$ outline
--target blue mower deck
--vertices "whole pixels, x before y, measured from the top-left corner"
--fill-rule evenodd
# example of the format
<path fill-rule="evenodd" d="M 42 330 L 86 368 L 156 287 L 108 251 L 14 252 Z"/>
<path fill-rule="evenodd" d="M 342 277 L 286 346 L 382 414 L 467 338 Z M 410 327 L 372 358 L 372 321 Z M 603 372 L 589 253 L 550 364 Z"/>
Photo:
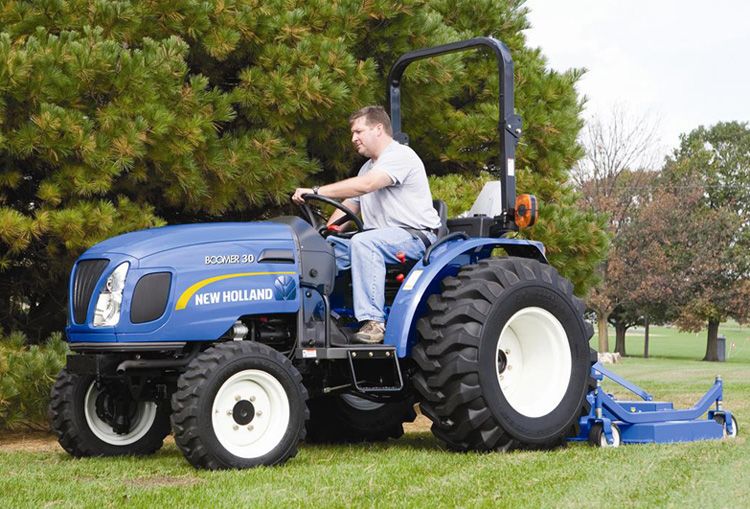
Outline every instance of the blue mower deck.
<path fill-rule="evenodd" d="M 722 408 L 723 384 L 721 379 L 718 375 L 713 385 L 705 395 L 691 408 L 678 410 L 669 402 L 653 401 L 653 396 L 646 391 L 603 367 L 599 362 L 592 366 L 591 375 L 596 381 L 596 388 L 586 396 L 590 409 L 588 415 L 581 417 L 579 421 L 579 434 L 568 439 L 572 441 L 590 441 L 593 445 L 608 446 L 616 446 L 620 443 L 663 443 L 721 439 L 728 436 L 736 436 L 736 422 L 729 411 Z M 603 390 L 601 384 L 604 378 L 608 378 L 641 398 L 641 401 L 618 400 Z M 704 414 L 708 416 L 704 419 L 700 419 Z"/>

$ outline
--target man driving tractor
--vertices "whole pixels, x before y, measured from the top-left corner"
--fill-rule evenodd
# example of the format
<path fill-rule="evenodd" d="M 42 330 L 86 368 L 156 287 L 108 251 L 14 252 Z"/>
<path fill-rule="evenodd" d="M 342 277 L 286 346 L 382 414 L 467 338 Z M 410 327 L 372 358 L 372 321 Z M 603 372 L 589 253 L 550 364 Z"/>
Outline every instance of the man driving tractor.
<path fill-rule="evenodd" d="M 349 119 L 354 148 L 361 155 L 368 158 L 355 177 L 322 186 L 296 189 L 292 199 L 297 204 L 304 204 L 303 194 L 317 194 L 336 199 L 344 200 L 343 204 L 356 214 L 360 212 L 366 230 L 348 239 L 334 236 L 328 237 L 335 250 L 337 270 L 351 269 L 355 318 L 362 324 L 354 338 L 358 343 L 374 344 L 383 342 L 385 326 L 384 296 L 386 263 L 400 263 L 399 252 L 409 259 L 419 259 L 435 238 L 435 231 L 440 225 L 440 219 L 434 207 L 424 164 L 412 149 L 394 140 L 390 117 L 381 106 L 367 106 L 352 114 Z M 344 216 L 343 211 L 335 210 L 326 224 L 331 225 Z"/>

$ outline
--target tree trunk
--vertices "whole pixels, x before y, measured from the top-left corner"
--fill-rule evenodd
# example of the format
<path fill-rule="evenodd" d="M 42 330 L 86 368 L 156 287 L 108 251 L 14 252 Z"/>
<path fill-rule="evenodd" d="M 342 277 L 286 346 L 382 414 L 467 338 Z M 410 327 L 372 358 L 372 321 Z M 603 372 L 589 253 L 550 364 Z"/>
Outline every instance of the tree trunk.
<path fill-rule="evenodd" d="M 617 323 L 615 327 L 616 331 L 616 341 L 615 352 L 619 353 L 622 357 L 626 357 L 626 351 L 625 338 L 627 327 L 623 324 Z"/>
<path fill-rule="evenodd" d="M 608 315 L 602 314 L 598 314 L 598 342 L 599 352 L 609 352 L 608 339 Z"/>
<path fill-rule="evenodd" d="M 705 357 L 702 359 L 705 361 L 718 361 L 717 348 L 717 339 L 719 326 L 720 324 L 718 320 L 709 320 L 708 324 L 707 347 Z"/>
<path fill-rule="evenodd" d="M 645 316 L 644 319 L 644 358 L 648 358 L 649 356 L 649 321 L 647 316 Z"/>
<path fill-rule="evenodd" d="M 0 336 L 11 331 L 12 330 L 11 323 L 12 315 L 10 307 L 10 296 L 9 292 L 0 291 Z M 0 290 L 4 290 L 1 287 Z"/>

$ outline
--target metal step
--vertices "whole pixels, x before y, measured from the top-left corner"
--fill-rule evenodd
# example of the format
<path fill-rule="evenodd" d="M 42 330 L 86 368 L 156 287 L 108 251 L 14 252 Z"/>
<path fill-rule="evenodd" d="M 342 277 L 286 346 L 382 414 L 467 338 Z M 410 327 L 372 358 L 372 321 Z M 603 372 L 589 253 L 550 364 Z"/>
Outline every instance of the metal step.
<path fill-rule="evenodd" d="M 353 382 L 356 389 L 362 392 L 395 392 L 403 390 L 403 380 L 395 348 L 390 345 L 359 345 L 355 348 L 349 348 L 347 353 Z"/>
<path fill-rule="evenodd" d="M 298 348 L 295 353 L 297 359 L 348 360 L 352 383 L 356 389 L 362 392 L 393 392 L 402 391 L 404 384 L 395 346 L 391 345 L 363 345 L 359 344 L 339 347 L 323 348 Z"/>
<path fill-rule="evenodd" d="M 373 357 L 380 356 L 396 358 L 396 350 L 395 346 L 378 344 L 373 345 L 357 344 L 349 345 L 338 345 L 327 348 L 318 348 L 314 347 L 306 348 L 297 348 L 295 352 L 295 357 L 301 359 L 349 359 L 349 352 L 357 353 L 356 358 Z"/>

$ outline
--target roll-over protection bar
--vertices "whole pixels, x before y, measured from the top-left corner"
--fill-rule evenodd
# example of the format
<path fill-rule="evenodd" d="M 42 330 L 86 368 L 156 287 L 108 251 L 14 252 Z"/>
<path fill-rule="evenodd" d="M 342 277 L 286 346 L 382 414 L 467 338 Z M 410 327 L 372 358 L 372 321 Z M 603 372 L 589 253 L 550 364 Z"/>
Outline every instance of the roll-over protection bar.
<path fill-rule="evenodd" d="M 509 49 L 500 41 L 491 37 L 478 37 L 472 39 L 409 52 L 401 56 L 393 65 L 389 73 L 387 83 L 387 103 L 391 118 L 394 138 L 401 143 L 408 143 L 408 136 L 401 131 L 401 110 L 400 87 L 402 75 L 409 64 L 415 61 L 435 56 L 472 49 L 489 48 L 496 57 L 499 76 L 499 117 L 498 130 L 500 143 L 499 158 L 497 165 L 503 185 L 502 190 L 501 202 L 503 213 L 503 229 L 515 230 L 514 218 L 515 196 L 515 149 L 521 134 L 521 118 L 514 113 L 514 96 L 513 63 Z"/>

